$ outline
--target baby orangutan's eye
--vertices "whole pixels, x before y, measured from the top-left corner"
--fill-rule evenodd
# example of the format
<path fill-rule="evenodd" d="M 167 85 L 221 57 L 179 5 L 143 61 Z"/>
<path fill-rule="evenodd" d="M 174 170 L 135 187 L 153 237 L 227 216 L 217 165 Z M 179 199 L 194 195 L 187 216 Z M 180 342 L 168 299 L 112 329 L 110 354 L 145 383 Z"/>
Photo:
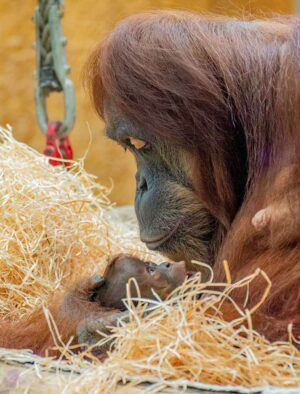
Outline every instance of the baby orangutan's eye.
<path fill-rule="evenodd" d="M 137 150 L 141 150 L 145 148 L 150 147 L 150 145 L 149 143 L 139 139 L 132 137 L 130 137 L 129 140 L 131 145 L 135 147 Z"/>

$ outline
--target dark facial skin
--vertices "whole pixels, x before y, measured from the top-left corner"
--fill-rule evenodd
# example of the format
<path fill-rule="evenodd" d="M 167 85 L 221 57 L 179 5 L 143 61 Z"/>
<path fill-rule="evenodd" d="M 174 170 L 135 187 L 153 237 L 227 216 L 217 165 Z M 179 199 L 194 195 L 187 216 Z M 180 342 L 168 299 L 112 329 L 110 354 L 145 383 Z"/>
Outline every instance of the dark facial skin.
<path fill-rule="evenodd" d="M 110 104 L 105 106 L 106 135 L 120 144 L 134 155 L 137 164 L 136 183 L 135 208 L 140 230 L 140 237 L 149 249 L 158 251 L 175 261 L 184 260 L 188 262 L 193 259 L 212 264 L 213 259 L 212 240 L 215 229 L 215 221 L 208 211 L 204 208 L 195 191 L 191 179 L 191 162 L 189 153 L 175 148 L 164 142 L 157 139 L 149 141 L 143 130 L 138 130 L 128 121 L 120 116 L 117 110 Z"/>
<path fill-rule="evenodd" d="M 129 255 L 119 255 L 109 264 L 102 279 L 94 289 L 91 298 L 92 301 L 97 302 L 102 306 L 109 308 L 124 309 L 124 304 L 122 299 L 126 298 L 126 286 L 131 278 L 135 278 L 138 285 L 141 296 L 148 299 L 155 299 L 155 292 L 161 299 L 165 299 L 171 292 L 183 283 L 186 277 L 191 275 L 187 273 L 185 262 L 180 262 L 172 264 L 168 263 L 162 263 L 158 265 L 142 261 Z M 137 297 L 137 293 L 135 285 L 131 282 L 130 286 L 131 297 Z"/>

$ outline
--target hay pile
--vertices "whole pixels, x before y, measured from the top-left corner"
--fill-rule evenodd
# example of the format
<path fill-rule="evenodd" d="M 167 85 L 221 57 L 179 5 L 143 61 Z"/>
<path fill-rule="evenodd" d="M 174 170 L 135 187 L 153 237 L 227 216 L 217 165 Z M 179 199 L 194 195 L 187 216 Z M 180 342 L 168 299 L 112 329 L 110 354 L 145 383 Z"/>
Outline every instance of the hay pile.
<path fill-rule="evenodd" d="M 269 385 L 288 387 L 300 386 L 300 352 L 290 343 L 272 344 L 253 331 L 251 324 L 251 311 L 239 310 L 240 318 L 230 324 L 224 321 L 219 310 L 224 299 L 231 301 L 230 293 L 237 286 L 247 286 L 261 274 L 266 280 L 266 296 L 270 286 L 267 276 L 258 270 L 252 275 L 236 284 L 225 284 L 225 291 L 217 283 L 209 291 L 201 281 L 200 274 L 188 281 L 166 301 L 150 301 L 154 311 L 145 317 L 143 313 L 145 305 L 142 299 L 135 307 L 131 300 L 127 300 L 131 318 L 129 322 L 114 329 L 115 345 L 104 364 L 96 360 L 92 363 L 87 362 L 83 355 L 73 355 L 71 349 L 63 349 L 68 360 L 41 359 L 29 353 L 0 349 L 0 360 L 11 360 L 35 361 L 35 365 L 19 378 L 20 387 L 36 387 L 37 383 L 43 381 L 43 392 L 86 393 L 110 393 L 114 391 L 118 382 L 131 381 L 133 386 L 141 382 L 154 382 L 153 392 L 168 386 L 172 387 L 187 386 L 216 388 L 220 385 L 232 386 L 245 392 Z M 96 184 L 93 178 L 85 173 L 81 163 L 74 164 L 70 172 L 49 166 L 46 158 L 14 140 L 9 130 L 1 129 L 0 136 L 2 143 L 0 147 L 1 172 L 0 179 L 1 222 L 0 237 L 0 264 L 1 268 L 0 287 L 1 318 L 15 318 L 27 313 L 49 297 L 56 288 L 73 279 L 104 269 L 108 255 L 122 251 L 133 252 L 144 258 L 146 251 L 137 240 L 135 232 L 112 218 L 106 190 Z M 206 293 L 206 298 L 198 300 L 196 296 L 200 292 Z M 54 387 L 52 375 L 44 371 L 56 370 Z M 207 316 L 208 308 L 215 312 Z M 74 372 L 66 374 L 65 370 Z"/>
<path fill-rule="evenodd" d="M 49 166 L 47 158 L 13 139 L 10 130 L 0 129 L 0 215 L 1 219 L 0 236 L 0 318 L 16 318 L 30 311 L 47 299 L 51 293 L 67 280 L 69 283 L 82 275 L 86 275 L 103 270 L 110 255 L 121 251 L 126 245 L 121 226 L 116 226 L 109 218 L 110 204 L 107 190 L 95 182 L 94 178 L 83 170 L 82 161 L 74 164 L 69 172 L 59 167 Z M 135 234 L 129 234 L 129 238 L 138 236 Z"/>

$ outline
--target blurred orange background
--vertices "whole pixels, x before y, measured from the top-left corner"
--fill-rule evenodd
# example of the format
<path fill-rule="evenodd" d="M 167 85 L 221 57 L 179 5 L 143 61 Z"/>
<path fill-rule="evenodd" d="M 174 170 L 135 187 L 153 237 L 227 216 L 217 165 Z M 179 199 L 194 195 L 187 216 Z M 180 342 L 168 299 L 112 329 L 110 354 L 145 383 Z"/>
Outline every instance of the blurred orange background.
<path fill-rule="evenodd" d="M 119 205 L 132 203 L 134 194 L 134 179 L 135 165 L 131 156 L 105 137 L 103 131 L 103 124 L 94 113 L 82 83 L 82 69 L 86 58 L 91 49 L 98 42 L 111 30 L 117 21 L 128 15 L 150 9 L 173 8 L 205 12 L 212 12 L 224 14 L 241 16 L 251 14 L 257 16 L 269 15 L 273 13 L 283 13 L 290 14 L 295 12 L 296 4 L 294 0 L 184 0 L 75 0 L 65 0 L 65 15 L 63 21 L 63 29 L 68 40 L 67 53 L 67 59 L 72 69 L 71 76 L 76 88 L 76 124 L 71 134 L 72 143 L 76 158 L 81 158 L 89 147 L 85 163 L 88 171 L 96 175 L 101 183 L 110 186 L 112 181 L 114 185 L 110 198 Z M 0 125 L 10 124 L 13 128 L 15 137 L 42 152 L 44 145 L 44 138 L 38 127 L 35 115 L 33 93 L 35 82 L 33 75 L 35 67 L 35 55 L 32 45 L 34 41 L 34 25 L 31 19 L 38 0 L 0 0 L 0 14 L 1 18 L 0 33 L 2 54 L 0 65 Z M 50 104 L 50 117 L 54 118 L 62 116 L 61 110 L 62 96 L 57 94 L 51 97 Z"/>

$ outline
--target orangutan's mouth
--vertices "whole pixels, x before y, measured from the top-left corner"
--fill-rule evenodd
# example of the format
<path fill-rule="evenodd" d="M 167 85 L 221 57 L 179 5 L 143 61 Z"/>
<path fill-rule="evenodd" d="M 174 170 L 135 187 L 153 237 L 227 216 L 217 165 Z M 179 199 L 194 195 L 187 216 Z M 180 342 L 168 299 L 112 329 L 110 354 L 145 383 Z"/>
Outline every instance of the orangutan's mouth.
<path fill-rule="evenodd" d="M 188 280 L 189 279 L 193 278 L 196 274 L 196 272 L 194 271 L 188 271 L 186 277 L 187 275 Z"/>
<path fill-rule="evenodd" d="M 150 238 L 147 238 L 141 237 L 141 241 L 145 243 L 148 249 L 152 250 L 156 250 L 157 249 L 163 244 L 167 241 L 175 234 L 178 229 L 180 224 L 182 223 L 182 219 L 180 219 L 171 231 L 170 231 L 166 234 L 165 234 Z"/>

